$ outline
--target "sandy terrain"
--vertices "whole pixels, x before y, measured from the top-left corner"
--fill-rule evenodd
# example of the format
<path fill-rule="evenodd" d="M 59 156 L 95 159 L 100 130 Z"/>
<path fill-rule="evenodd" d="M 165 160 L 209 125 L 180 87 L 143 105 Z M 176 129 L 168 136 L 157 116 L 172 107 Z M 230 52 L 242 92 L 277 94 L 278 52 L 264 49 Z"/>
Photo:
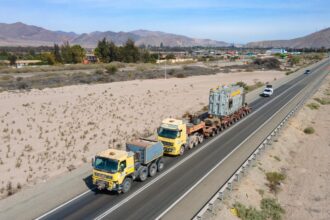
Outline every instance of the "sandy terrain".
<path fill-rule="evenodd" d="M 153 80 L 140 80 L 93 85 L 68 86 L 59 88 L 39 90 L 32 90 L 28 92 L 0 92 L 0 180 L 0 194 L 2 198 L 24 187 L 33 185 L 41 181 L 46 181 L 50 178 L 75 168 L 84 163 L 90 162 L 90 158 L 97 152 L 106 148 L 120 148 L 124 146 L 125 141 L 135 136 L 153 133 L 164 117 L 179 117 L 187 111 L 193 112 L 199 110 L 207 104 L 209 89 L 218 85 L 242 81 L 252 85 L 256 81 L 268 82 L 285 76 L 283 72 L 276 71 L 256 72 L 244 72 L 191 77 L 182 79 L 174 78 L 166 80 L 161 79 Z"/>
<path fill-rule="evenodd" d="M 273 145 L 273 147 L 265 152 L 258 161 L 255 167 L 250 170 L 248 174 L 229 196 L 225 201 L 225 205 L 224 209 L 215 214 L 214 219 L 225 219 L 231 220 L 240 219 L 231 214 L 230 209 L 236 201 L 241 203 L 247 206 L 258 207 L 262 198 L 262 192 L 264 192 L 263 197 L 277 198 L 279 202 L 286 212 L 282 219 L 295 220 L 326 220 L 330 219 L 330 188 L 329 184 L 330 180 L 330 138 L 329 134 L 330 126 L 330 105 L 321 105 L 318 110 L 312 110 L 305 105 L 294 118 L 290 120 L 287 127 L 282 130 L 280 135 Z M 276 196 L 270 192 L 266 184 L 265 172 L 271 172 L 273 171 L 282 172 L 287 176 L 280 188 L 280 192 Z M 313 98 L 330 97 L 330 77 L 328 76 L 326 81 Z M 302 131 L 311 125 L 315 130 L 315 134 L 306 134 Z M 317 103 L 312 98 L 306 103 Z"/>

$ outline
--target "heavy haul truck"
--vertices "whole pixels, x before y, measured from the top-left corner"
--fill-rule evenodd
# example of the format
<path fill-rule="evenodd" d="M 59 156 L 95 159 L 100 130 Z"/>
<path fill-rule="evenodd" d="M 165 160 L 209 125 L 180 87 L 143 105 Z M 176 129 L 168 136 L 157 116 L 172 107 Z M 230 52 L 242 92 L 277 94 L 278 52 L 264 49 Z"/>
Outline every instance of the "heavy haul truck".
<path fill-rule="evenodd" d="M 183 155 L 186 150 L 194 147 L 203 142 L 204 138 L 211 137 L 215 135 L 233 124 L 251 112 L 251 108 L 245 103 L 245 94 L 242 87 L 235 85 L 225 86 L 210 90 L 208 112 L 195 116 L 191 116 L 187 119 L 180 120 L 171 118 L 164 119 L 158 129 L 158 140 L 162 142 L 165 148 L 164 153 L 170 155 Z"/>
<path fill-rule="evenodd" d="M 236 85 L 218 87 L 215 89 L 211 89 L 209 95 L 209 100 L 208 111 L 194 116 L 190 115 L 186 118 L 182 119 L 167 118 L 163 120 L 160 126 L 157 130 L 158 137 L 158 141 L 154 141 L 145 139 L 139 139 L 126 144 L 126 151 L 113 149 L 108 149 L 97 154 L 93 160 L 93 184 L 100 190 L 105 189 L 125 193 L 129 191 L 134 180 L 146 181 L 148 176 L 153 176 L 164 169 L 164 163 L 163 154 L 172 155 L 183 155 L 186 150 L 194 147 L 203 142 L 205 138 L 211 137 L 235 123 L 237 121 L 251 112 L 251 108 L 245 103 L 245 96 L 243 88 Z"/>
<path fill-rule="evenodd" d="M 129 191 L 134 180 L 145 181 L 149 175 L 151 177 L 164 169 L 164 161 L 163 157 L 164 147 L 161 142 L 144 139 L 138 139 L 126 144 L 126 150 L 108 149 L 97 154 L 93 160 L 92 164 L 93 166 L 93 174 L 92 176 L 93 184 L 100 190 L 106 189 L 110 191 L 115 191 L 125 193 Z"/>

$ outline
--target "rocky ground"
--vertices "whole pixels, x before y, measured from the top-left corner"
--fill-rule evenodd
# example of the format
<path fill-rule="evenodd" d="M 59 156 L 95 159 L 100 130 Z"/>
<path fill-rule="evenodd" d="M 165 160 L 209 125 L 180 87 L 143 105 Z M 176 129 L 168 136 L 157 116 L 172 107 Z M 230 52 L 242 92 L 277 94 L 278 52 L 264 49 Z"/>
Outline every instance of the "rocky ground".
<path fill-rule="evenodd" d="M 247 207 L 253 207 L 260 211 L 260 201 L 264 198 L 275 198 L 284 209 L 283 219 L 294 220 L 308 220 L 312 219 L 325 220 L 330 219 L 330 188 L 329 184 L 330 180 L 330 138 L 329 134 L 330 126 L 330 77 L 328 76 L 321 88 L 317 92 L 298 113 L 294 118 L 289 121 L 288 125 L 277 138 L 271 148 L 261 156 L 256 164 L 236 187 L 229 197 L 226 198 L 224 208 L 215 213 L 213 219 L 226 219 L 230 220 L 239 219 L 230 210 L 237 201 Z M 280 184 L 278 193 L 271 192 L 266 177 L 266 172 L 275 172 L 285 175 L 285 180 Z M 315 129 L 315 133 L 307 131 Z"/>
<path fill-rule="evenodd" d="M 4 198 L 20 190 L 25 187 L 34 185 L 39 182 L 44 182 L 49 180 L 53 177 L 75 169 L 85 163 L 89 163 L 91 158 L 96 152 L 109 148 L 123 148 L 125 141 L 138 136 L 153 134 L 163 118 L 171 116 L 180 118 L 186 111 L 193 112 L 197 111 L 207 104 L 209 89 L 224 84 L 228 84 L 241 81 L 251 85 L 257 82 L 270 82 L 275 79 L 280 79 L 286 75 L 280 71 L 259 71 L 249 72 L 239 71 L 241 72 L 222 73 L 213 75 L 182 78 L 139 80 L 92 85 L 79 85 L 39 90 L 2 92 L 0 98 L 0 197 Z"/>

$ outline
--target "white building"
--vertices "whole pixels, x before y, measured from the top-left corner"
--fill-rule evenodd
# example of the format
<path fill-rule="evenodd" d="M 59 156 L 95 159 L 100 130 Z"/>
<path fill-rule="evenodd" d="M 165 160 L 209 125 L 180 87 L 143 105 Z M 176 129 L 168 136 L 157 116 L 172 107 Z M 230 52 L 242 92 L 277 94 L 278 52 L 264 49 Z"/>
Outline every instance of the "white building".
<path fill-rule="evenodd" d="M 270 55 L 277 54 L 287 54 L 287 51 L 285 49 L 281 48 L 274 48 L 269 50 L 268 51 L 267 49 L 266 54 Z"/>

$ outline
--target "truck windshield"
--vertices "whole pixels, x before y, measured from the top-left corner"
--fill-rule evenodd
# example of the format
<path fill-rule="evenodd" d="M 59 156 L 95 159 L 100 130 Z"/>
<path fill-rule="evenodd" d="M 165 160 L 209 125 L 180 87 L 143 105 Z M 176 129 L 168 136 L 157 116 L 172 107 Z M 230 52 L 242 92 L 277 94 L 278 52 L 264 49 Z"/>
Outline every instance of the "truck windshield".
<path fill-rule="evenodd" d="M 167 129 L 160 127 L 159 132 L 158 130 L 158 135 L 161 137 L 172 139 L 174 139 L 178 137 L 179 133 L 179 131 Z"/>
<path fill-rule="evenodd" d="M 107 158 L 100 157 L 96 157 L 94 165 L 95 170 L 96 169 L 101 170 L 106 172 L 115 173 L 118 171 L 118 161 Z"/>

